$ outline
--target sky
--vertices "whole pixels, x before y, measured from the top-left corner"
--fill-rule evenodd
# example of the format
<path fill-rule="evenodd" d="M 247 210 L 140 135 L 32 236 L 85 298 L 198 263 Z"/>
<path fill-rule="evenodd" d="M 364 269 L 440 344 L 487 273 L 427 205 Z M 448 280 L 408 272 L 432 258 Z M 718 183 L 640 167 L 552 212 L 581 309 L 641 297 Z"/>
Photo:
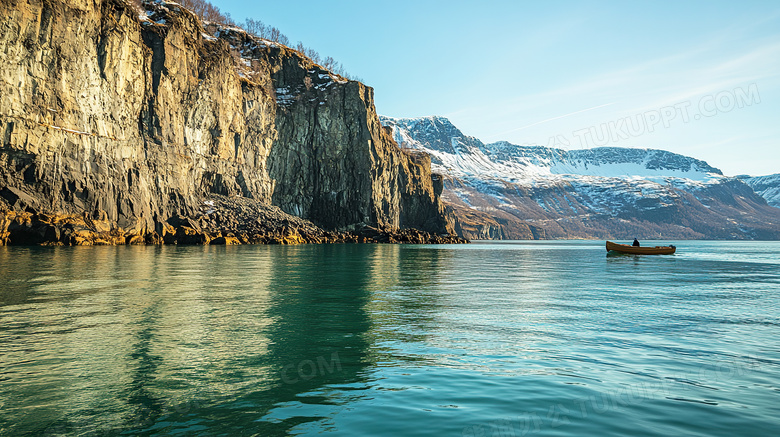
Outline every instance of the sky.
<path fill-rule="evenodd" d="M 348 1 L 276 1 L 212 0 L 213 4 L 239 22 L 251 17 L 278 28 L 289 38 L 340 62 L 348 72 L 373 88 L 378 113 L 397 118 L 445 116 L 464 133 L 488 143 L 502 140 L 524 145 L 534 144 L 568 149 L 613 146 L 663 149 L 704 160 L 727 175 L 780 173 L 780 1 L 545 1 L 469 1 L 397 0 L 390 2 Z"/>

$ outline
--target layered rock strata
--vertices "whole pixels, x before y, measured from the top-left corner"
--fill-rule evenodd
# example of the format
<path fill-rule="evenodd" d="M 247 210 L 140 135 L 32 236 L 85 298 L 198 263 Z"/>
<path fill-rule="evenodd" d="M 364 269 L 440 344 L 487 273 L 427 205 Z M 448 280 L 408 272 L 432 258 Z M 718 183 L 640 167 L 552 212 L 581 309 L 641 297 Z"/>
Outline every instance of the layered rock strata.
<path fill-rule="evenodd" d="M 401 235 L 412 227 L 436 240 L 454 232 L 439 196 L 443 184 L 431 172 L 427 155 L 403 153 L 377 120 L 371 87 L 336 76 L 289 47 L 252 37 L 238 29 L 200 22 L 196 16 L 175 3 L 145 2 L 141 11 L 122 0 L 5 0 L 0 7 L 0 111 L 0 243 L 102 244 L 223 241 L 259 242 L 278 241 L 283 228 L 271 230 L 277 223 L 301 221 L 298 242 L 339 241 L 349 235 L 359 239 L 366 229 L 376 229 L 379 235 Z M 240 220 L 212 228 L 201 208 L 211 199 Z M 268 219 L 262 231 L 240 233 L 243 225 Z"/>

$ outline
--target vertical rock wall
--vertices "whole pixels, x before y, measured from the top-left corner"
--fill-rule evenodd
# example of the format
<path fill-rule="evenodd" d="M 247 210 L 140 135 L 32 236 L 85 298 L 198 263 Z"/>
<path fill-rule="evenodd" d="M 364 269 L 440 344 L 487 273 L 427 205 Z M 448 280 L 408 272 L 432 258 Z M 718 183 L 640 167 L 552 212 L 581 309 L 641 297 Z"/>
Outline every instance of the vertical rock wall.
<path fill-rule="evenodd" d="M 209 193 L 244 197 L 279 206 L 283 210 L 327 228 L 344 229 L 365 225 L 388 228 L 412 227 L 439 233 L 447 232 L 445 214 L 430 173 L 430 160 L 404 154 L 380 126 L 374 107 L 372 89 L 358 82 L 342 80 L 286 46 L 255 40 L 239 30 L 211 26 L 207 34 L 195 16 L 174 3 L 155 4 L 146 18 L 120 0 L 2 0 L 0 8 L 0 114 L 0 210 L 58 214 L 83 214 L 99 217 L 120 232 L 143 234 L 158 228 L 170 217 L 193 214 Z"/>

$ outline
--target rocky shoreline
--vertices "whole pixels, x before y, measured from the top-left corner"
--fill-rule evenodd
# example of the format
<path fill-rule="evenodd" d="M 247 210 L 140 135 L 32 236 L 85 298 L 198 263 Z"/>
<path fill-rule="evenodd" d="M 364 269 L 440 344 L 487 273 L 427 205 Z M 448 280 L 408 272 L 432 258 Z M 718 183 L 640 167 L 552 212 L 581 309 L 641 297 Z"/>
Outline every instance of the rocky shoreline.
<path fill-rule="evenodd" d="M 382 229 L 370 226 L 357 226 L 350 230 L 328 231 L 307 220 L 284 213 L 280 208 L 246 198 L 213 195 L 203 201 L 201 207 L 191 216 L 175 216 L 163 222 L 156 222 L 154 229 L 138 228 L 123 229 L 108 219 L 105 212 L 74 214 L 55 214 L 36 212 L 30 209 L 24 211 L 0 210 L 0 245 L 88 246 L 93 245 L 147 245 L 168 244 L 191 245 L 288 244 L 373 243 L 447 244 L 469 242 L 454 235 L 443 235 L 412 229 Z"/>

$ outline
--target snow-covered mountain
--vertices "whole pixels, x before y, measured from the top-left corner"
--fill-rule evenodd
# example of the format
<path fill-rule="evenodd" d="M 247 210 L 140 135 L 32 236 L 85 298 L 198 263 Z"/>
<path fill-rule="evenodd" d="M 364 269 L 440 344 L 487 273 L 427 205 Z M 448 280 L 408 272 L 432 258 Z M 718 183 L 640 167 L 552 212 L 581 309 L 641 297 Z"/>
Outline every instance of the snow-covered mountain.
<path fill-rule="evenodd" d="M 430 154 L 434 171 L 445 176 L 444 198 L 452 205 L 464 236 L 471 238 L 631 238 L 780 238 L 780 215 L 741 181 L 724 176 L 721 171 L 700 160 L 661 150 L 607 147 L 577 150 L 567 150 L 536 146 L 522 146 L 504 142 L 485 144 L 476 138 L 465 135 L 443 116 L 403 119 L 381 117 L 382 123 L 392 129 L 393 136 L 402 148 L 421 150 Z"/>
<path fill-rule="evenodd" d="M 754 177 L 748 176 L 738 176 L 738 178 L 753 188 L 755 192 L 767 200 L 770 205 L 780 208 L 780 174 L 774 174 L 772 175 Z"/>
<path fill-rule="evenodd" d="M 426 150 L 440 169 L 454 176 L 479 175 L 510 179 L 524 178 L 535 179 L 540 176 L 567 175 L 614 177 L 641 175 L 649 177 L 675 177 L 698 181 L 706 181 L 716 177 L 722 177 L 722 172 L 702 161 L 661 150 L 607 147 L 569 151 L 539 146 L 521 146 L 502 141 L 486 145 L 476 138 L 463 135 L 448 119 L 441 117 L 428 117 L 409 119 L 396 119 L 381 117 L 382 123 L 393 128 L 394 139 L 403 147 Z"/>

